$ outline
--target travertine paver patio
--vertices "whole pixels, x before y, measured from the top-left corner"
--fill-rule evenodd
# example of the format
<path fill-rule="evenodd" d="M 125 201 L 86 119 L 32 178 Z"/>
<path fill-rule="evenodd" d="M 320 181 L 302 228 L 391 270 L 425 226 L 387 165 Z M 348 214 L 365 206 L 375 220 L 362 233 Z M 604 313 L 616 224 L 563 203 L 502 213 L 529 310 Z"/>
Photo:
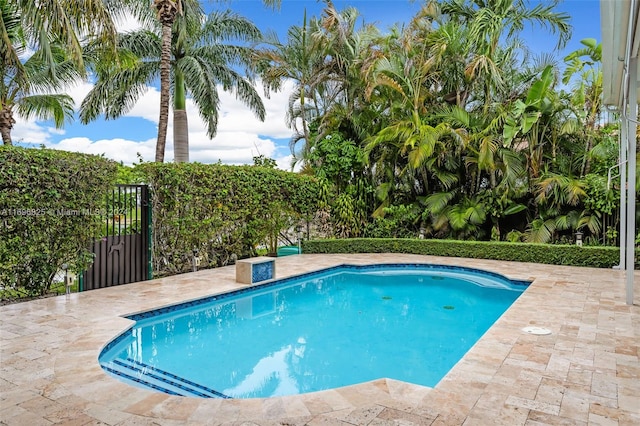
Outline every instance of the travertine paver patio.
<path fill-rule="evenodd" d="M 532 285 L 434 389 L 385 379 L 354 386 L 298 396 L 248 400 L 224 400 L 175 397 L 128 386 L 104 374 L 96 360 L 102 347 L 131 324 L 120 316 L 237 288 L 234 266 L 112 288 L 0 307 L 0 423 L 11 425 L 85 424 L 132 425 L 198 425 L 202 424 L 259 425 L 567 425 L 640 425 L 640 289 L 636 283 L 634 307 L 624 304 L 624 273 L 612 270 L 396 254 L 371 254 L 363 255 L 305 255 L 277 258 L 278 278 L 343 263 L 420 262 L 469 266 L 501 273 L 513 278 L 534 280 Z M 553 333 L 544 337 L 527 334 L 520 330 L 529 325 L 548 327 Z"/>

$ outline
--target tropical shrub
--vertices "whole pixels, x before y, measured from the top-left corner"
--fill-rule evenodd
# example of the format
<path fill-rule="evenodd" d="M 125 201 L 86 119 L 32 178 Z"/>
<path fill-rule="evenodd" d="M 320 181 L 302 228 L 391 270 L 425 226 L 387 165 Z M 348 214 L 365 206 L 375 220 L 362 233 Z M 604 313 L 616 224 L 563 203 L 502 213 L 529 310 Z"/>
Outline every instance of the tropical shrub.
<path fill-rule="evenodd" d="M 105 194 L 113 185 L 116 179 L 116 163 L 97 156 L 44 149 L 28 149 L 17 147 L 1 146 L 0 151 L 0 271 L 0 285 L 6 289 L 12 289 L 29 296 L 47 294 L 57 274 L 65 263 L 69 271 L 77 273 L 87 268 L 94 259 L 88 249 L 94 236 L 98 234 L 102 223 Z"/>
<path fill-rule="evenodd" d="M 347 139 L 338 131 L 322 137 L 314 135 L 314 145 L 308 156 L 308 164 L 320 181 L 323 187 L 323 194 L 322 201 L 330 213 L 330 222 L 332 226 L 334 235 L 340 237 L 354 237 L 361 236 L 367 223 L 368 209 L 374 189 L 368 184 L 364 154 L 354 141 Z"/>

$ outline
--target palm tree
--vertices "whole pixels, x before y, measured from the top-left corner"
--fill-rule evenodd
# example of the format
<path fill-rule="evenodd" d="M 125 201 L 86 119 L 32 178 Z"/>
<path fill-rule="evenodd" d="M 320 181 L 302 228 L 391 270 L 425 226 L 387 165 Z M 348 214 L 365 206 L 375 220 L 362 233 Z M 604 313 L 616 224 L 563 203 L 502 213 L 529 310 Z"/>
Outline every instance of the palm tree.
<path fill-rule="evenodd" d="M 45 1 L 23 0 L 0 0 L 2 19 L 0 27 L 0 50 L 4 83 L 2 87 L 2 109 L 0 113 L 0 123 L 4 144 L 11 144 L 11 129 L 15 122 L 14 112 L 26 118 L 52 119 L 57 127 L 61 127 L 66 119 L 72 117 L 73 103 L 71 97 L 63 94 L 51 94 L 64 86 L 87 76 L 82 40 L 84 38 L 102 46 L 100 50 L 105 61 L 114 58 L 117 20 L 124 17 L 128 11 L 141 18 L 148 5 L 147 0 L 122 0 L 118 2 L 85 0 L 53 0 Z M 25 59 L 24 54 L 32 50 L 36 52 L 30 57 Z"/>
<path fill-rule="evenodd" d="M 603 110 L 602 96 L 603 84 L 600 66 L 602 55 L 602 45 L 594 39 L 582 39 L 581 44 L 586 47 L 578 49 L 566 56 L 564 60 L 567 65 L 563 78 L 563 83 L 567 84 L 576 74 L 580 77 L 575 83 L 573 89 L 574 96 L 573 104 L 576 108 L 578 120 L 584 132 L 585 148 L 581 171 L 581 175 L 589 174 L 590 168 L 589 153 L 593 144 L 599 117 Z"/>
<path fill-rule="evenodd" d="M 129 12 L 139 15 L 145 6 L 147 0 L 122 0 L 117 2 L 109 1 L 79 0 L 53 0 L 45 1 L 23 0 L 10 0 L 18 10 L 27 42 L 31 46 L 36 46 L 49 66 L 52 73 L 55 66 L 55 45 L 64 45 L 71 60 L 83 74 L 85 69 L 81 39 L 88 36 L 99 39 L 105 44 L 114 47 L 117 32 L 115 22 Z M 6 42 L 6 30 L 1 28 L 0 39 Z"/>
<path fill-rule="evenodd" d="M 4 70 L 4 73 L 12 73 L 17 81 L 24 79 L 24 69 L 20 57 L 26 50 L 27 41 L 25 37 L 23 28 L 21 24 L 19 10 L 16 5 L 5 0 L 0 0 L 1 23 L 0 44 L 0 53 Z"/>
<path fill-rule="evenodd" d="M 320 27 L 316 36 L 321 46 L 325 46 L 323 69 L 326 75 L 322 88 L 321 98 L 326 112 L 318 121 L 318 139 L 337 131 L 361 145 L 363 140 L 383 127 L 380 121 L 383 104 L 364 97 L 367 84 L 367 72 L 373 69 L 372 65 L 380 56 L 380 42 L 385 39 L 374 25 L 363 23 L 356 26 L 360 13 L 354 8 L 347 8 L 338 12 L 330 0 L 325 0 L 326 5 L 319 23 Z"/>
<path fill-rule="evenodd" d="M 472 79 L 465 71 L 467 65 L 470 60 L 472 44 L 470 40 L 468 27 L 458 22 L 450 20 L 441 20 L 437 28 L 428 35 L 428 43 L 432 55 L 438 55 L 447 59 L 438 63 L 440 77 L 439 81 L 440 91 L 445 102 L 461 107 L 465 106 L 470 95 Z"/>
<path fill-rule="evenodd" d="M 168 117 L 170 94 L 171 55 L 173 36 L 172 27 L 178 15 L 188 8 L 194 10 L 200 8 L 199 1 L 195 0 L 153 0 L 153 6 L 157 13 L 157 17 L 162 27 L 162 42 L 160 72 L 160 90 L 161 94 L 159 119 L 155 161 L 160 162 L 164 162 L 164 153 L 166 146 L 166 135 L 168 124 Z M 276 7 L 280 5 L 281 0 L 263 0 L 264 5 Z"/>
<path fill-rule="evenodd" d="M 553 240 L 558 231 L 570 229 L 574 230 L 587 226 L 593 233 L 600 233 L 601 225 L 599 218 L 586 210 L 580 211 L 580 204 L 582 199 L 586 194 L 584 190 L 586 184 L 579 179 L 550 172 L 545 172 L 537 181 L 535 192 L 538 214 L 536 218 L 531 221 L 525 234 L 526 242 L 546 243 Z"/>
<path fill-rule="evenodd" d="M 376 27 L 370 24 L 363 24 L 358 29 L 356 24 L 360 15 L 356 8 L 347 8 L 341 11 L 337 11 L 331 0 L 325 0 L 326 6 L 323 12 L 319 30 L 316 36 L 321 46 L 325 46 L 326 59 L 324 65 L 328 72 L 328 76 L 333 82 L 330 88 L 332 93 L 328 95 L 328 103 L 344 105 L 348 112 L 356 112 L 356 101 L 364 90 L 364 82 L 362 78 L 362 71 L 368 62 L 374 60 L 378 56 L 372 48 L 381 37 Z"/>
<path fill-rule="evenodd" d="M 247 47 L 222 43 L 228 39 L 258 40 L 260 32 L 250 21 L 231 12 L 213 12 L 204 21 L 196 10 L 184 8 L 184 12 L 173 25 L 173 41 L 171 55 L 170 70 L 173 74 L 174 124 L 174 145 L 177 162 L 188 161 L 188 134 L 186 108 L 186 95 L 190 94 L 207 126 L 207 135 L 212 139 L 216 134 L 219 107 L 218 84 L 225 90 L 233 91 L 260 119 L 264 120 L 265 112 L 261 99 L 251 82 L 234 70 L 233 66 L 251 67 L 253 50 Z M 121 52 L 130 52 L 139 59 L 133 66 L 109 68 L 98 74 L 98 81 L 82 103 L 80 114 L 81 120 L 85 123 L 94 119 L 102 112 L 108 120 L 119 117 L 132 107 L 148 86 L 153 82 L 162 66 L 162 38 L 155 32 L 145 29 L 121 35 L 118 44 Z"/>
<path fill-rule="evenodd" d="M 314 35 L 317 31 L 319 24 L 315 18 L 308 22 L 305 12 L 302 26 L 293 26 L 288 29 L 286 43 L 281 42 L 275 33 L 268 33 L 264 40 L 264 47 L 258 52 L 257 61 L 262 70 L 261 75 L 266 88 L 270 90 L 280 90 L 283 81 L 290 80 L 295 82 L 295 86 L 289 98 L 287 116 L 288 126 L 295 131 L 290 143 L 294 157 L 296 154 L 295 145 L 304 140 L 303 157 L 307 155 L 311 146 L 309 142 L 310 138 L 309 122 L 322 115 L 324 111 L 318 98 L 318 86 L 327 79 L 324 67 L 324 48 Z M 296 128 L 299 121 L 303 129 Z"/>
<path fill-rule="evenodd" d="M 534 81 L 527 93 L 524 101 L 517 99 L 513 106 L 511 113 L 506 116 L 503 133 L 505 145 L 509 145 L 516 140 L 516 136 L 520 136 L 526 140 L 529 151 L 528 164 L 530 182 L 539 175 L 542 165 L 542 144 L 549 122 L 541 119 L 544 114 L 549 114 L 552 105 L 549 99 L 552 95 L 555 82 L 552 66 L 546 66 L 539 79 Z"/>
<path fill-rule="evenodd" d="M 48 47 L 48 51 L 38 50 L 25 61 L 19 61 L 20 65 L 10 58 L 18 58 L 25 49 L 27 40 L 23 35 L 17 8 L 4 0 L 0 0 L 2 24 L 4 35 L 2 56 L 5 59 L 0 66 L 3 77 L 3 83 L 0 87 L 0 134 L 5 145 L 12 145 L 11 131 L 15 122 L 15 113 L 25 118 L 52 119 L 59 129 L 67 119 L 73 118 L 74 101 L 69 95 L 50 93 L 61 88 L 66 81 L 76 81 L 79 77 L 79 73 L 73 62 L 68 59 L 66 52 L 59 44 L 51 43 Z M 55 69 L 55 75 L 50 73 Z"/>
<path fill-rule="evenodd" d="M 503 38 L 507 44 L 517 40 L 518 33 L 524 28 L 525 23 L 536 23 L 558 35 L 557 48 L 563 47 L 570 38 L 571 27 L 568 22 L 570 18 L 568 14 L 561 12 L 553 12 L 559 0 L 552 0 L 538 4 L 530 9 L 524 0 L 446 0 L 440 4 L 442 12 L 448 15 L 450 19 L 467 24 L 470 32 L 470 38 L 473 42 L 472 49 L 474 53 L 466 69 L 468 76 L 477 81 L 483 81 L 484 101 L 484 110 L 488 111 L 491 104 L 491 94 L 493 89 L 502 85 L 502 68 L 499 60 L 500 42 Z"/>
<path fill-rule="evenodd" d="M 442 233 L 448 230 L 452 231 L 453 236 L 458 239 L 465 239 L 469 238 L 474 239 L 481 236 L 480 226 L 486 221 L 487 213 L 487 209 L 484 203 L 476 197 L 470 198 L 464 195 L 461 200 L 455 204 L 448 205 L 441 210 L 431 209 L 429 211 L 434 217 L 433 223 L 434 231 Z M 427 206 L 428 205 L 440 194 L 434 194 L 427 199 Z"/>
<path fill-rule="evenodd" d="M 433 127 L 423 118 L 428 112 L 427 108 L 434 98 L 433 86 L 437 85 L 438 77 L 436 71 L 440 56 L 433 56 L 425 44 L 425 40 L 431 30 L 422 19 L 424 15 L 420 14 L 399 34 L 394 34 L 389 46 L 363 71 L 368 78 L 364 99 L 369 100 L 373 96 L 387 99 L 386 113 L 388 124 L 366 140 L 365 151 L 373 162 L 379 165 L 378 169 L 383 175 L 383 182 L 379 189 L 379 198 L 383 201 L 375 214 L 380 214 L 390 201 L 390 194 L 395 185 L 395 178 L 404 176 L 421 181 L 422 192 L 426 192 L 429 186 L 426 166 L 433 165 L 434 155 L 440 151 L 439 147 L 447 137 L 455 139 L 458 137 L 445 122 Z M 451 177 L 446 175 L 445 180 L 450 183 Z"/>
<path fill-rule="evenodd" d="M 157 18 L 161 25 L 162 29 L 161 44 L 162 42 L 160 66 L 160 100 L 159 123 L 156 147 L 155 162 L 163 162 L 165 153 L 166 143 L 166 136 L 168 124 L 170 89 L 171 54 L 172 42 L 172 28 L 178 13 L 182 13 L 182 8 L 183 0 L 153 0 L 153 6 L 157 13 Z"/>
<path fill-rule="evenodd" d="M 377 29 L 371 25 L 364 24 L 357 28 L 358 11 L 352 7 L 338 12 L 331 0 L 323 0 L 326 6 L 320 18 L 307 19 L 305 14 L 302 25 L 289 28 L 286 42 L 282 42 L 273 34 L 269 34 L 259 57 L 263 71 L 262 76 L 269 89 L 279 90 L 284 80 L 293 80 L 296 85 L 290 98 L 287 119 L 289 125 L 295 132 L 291 140 L 292 152 L 297 160 L 306 160 L 315 141 L 340 129 L 346 138 L 352 138 L 358 133 L 357 124 L 352 122 L 368 103 L 357 104 L 364 91 L 364 83 L 360 72 L 366 60 L 374 57 L 374 51 L 368 48 L 380 37 Z M 305 142 L 301 149 L 295 148 Z"/>
<path fill-rule="evenodd" d="M 174 74 L 174 139 L 175 159 L 178 163 L 188 161 L 188 136 L 186 106 L 186 92 L 189 91 L 195 101 L 200 107 L 200 114 L 207 122 L 208 135 L 211 139 L 215 136 L 218 122 L 219 99 L 215 84 L 202 84 L 202 82 L 218 82 L 222 87 L 231 89 L 255 114 L 261 120 L 265 120 L 265 110 L 260 97 L 249 80 L 238 73 L 229 65 L 240 66 L 250 71 L 253 63 L 252 59 L 255 53 L 251 48 L 225 43 L 230 40 L 240 40 L 248 42 L 256 42 L 262 35 L 256 26 L 241 16 L 230 12 L 211 13 L 203 24 L 195 26 L 190 30 L 184 19 L 179 19 L 178 33 L 191 35 L 179 36 L 173 47 L 173 55 L 175 59 Z"/>

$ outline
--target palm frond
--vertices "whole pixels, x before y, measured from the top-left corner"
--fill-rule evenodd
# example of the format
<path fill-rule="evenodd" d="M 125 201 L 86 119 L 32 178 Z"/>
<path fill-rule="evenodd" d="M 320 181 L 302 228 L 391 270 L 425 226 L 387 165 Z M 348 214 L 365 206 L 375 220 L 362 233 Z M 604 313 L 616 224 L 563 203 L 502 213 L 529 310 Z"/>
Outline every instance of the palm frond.
<path fill-rule="evenodd" d="M 547 243 L 551 241 L 552 236 L 556 229 L 556 225 L 554 219 L 549 219 L 545 220 L 538 218 L 529 223 L 529 227 L 525 233 L 525 241 L 531 243 Z"/>
<path fill-rule="evenodd" d="M 94 120 L 103 113 L 106 119 L 116 119 L 130 110 L 141 96 L 147 91 L 149 86 L 158 73 L 158 67 L 156 63 L 140 63 L 138 67 L 125 69 L 110 76 L 111 78 L 98 80 L 82 102 L 80 108 L 80 118 L 82 123 L 87 123 Z"/>
<path fill-rule="evenodd" d="M 458 190 L 451 190 L 453 191 L 435 193 L 428 196 L 424 201 L 425 206 L 429 213 L 437 215 L 443 211 L 447 206 L 450 201 L 453 200 Z"/>
<path fill-rule="evenodd" d="M 586 212 L 583 212 L 578 222 L 577 227 L 578 229 L 585 226 L 589 229 L 590 232 L 596 235 L 600 234 L 602 231 L 602 219 L 595 214 L 586 214 Z"/>
<path fill-rule="evenodd" d="M 57 128 L 61 128 L 65 122 L 73 119 L 74 111 L 74 102 L 71 96 L 63 94 L 47 94 L 45 95 L 34 95 L 22 97 L 16 104 L 18 113 L 23 117 L 27 119 L 31 119 L 52 120 Z"/>
<path fill-rule="evenodd" d="M 198 44 L 204 45 L 219 44 L 224 41 L 233 39 L 252 42 L 260 40 L 262 36 L 261 32 L 255 24 L 246 18 L 230 10 L 224 11 L 217 11 L 210 13 L 202 26 Z"/>

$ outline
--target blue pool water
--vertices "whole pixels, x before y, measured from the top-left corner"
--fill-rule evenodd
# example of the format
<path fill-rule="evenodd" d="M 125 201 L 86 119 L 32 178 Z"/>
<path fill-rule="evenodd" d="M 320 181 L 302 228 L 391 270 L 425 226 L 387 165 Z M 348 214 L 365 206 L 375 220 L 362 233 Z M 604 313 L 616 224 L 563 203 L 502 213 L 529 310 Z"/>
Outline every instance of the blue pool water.
<path fill-rule="evenodd" d="M 131 316 L 135 325 L 106 346 L 99 358 L 103 370 L 131 384 L 148 387 L 171 394 L 202 397 L 243 398 L 266 397 L 305 393 L 359 383 L 384 377 L 433 387 L 517 298 L 526 289 L 526 283 L 514 282 L 496 274 L 465 268 L 428 265 L 395 265 L 351 266 L 347 265 L 253 287 L 226 295 L 222 295 Z"/>

